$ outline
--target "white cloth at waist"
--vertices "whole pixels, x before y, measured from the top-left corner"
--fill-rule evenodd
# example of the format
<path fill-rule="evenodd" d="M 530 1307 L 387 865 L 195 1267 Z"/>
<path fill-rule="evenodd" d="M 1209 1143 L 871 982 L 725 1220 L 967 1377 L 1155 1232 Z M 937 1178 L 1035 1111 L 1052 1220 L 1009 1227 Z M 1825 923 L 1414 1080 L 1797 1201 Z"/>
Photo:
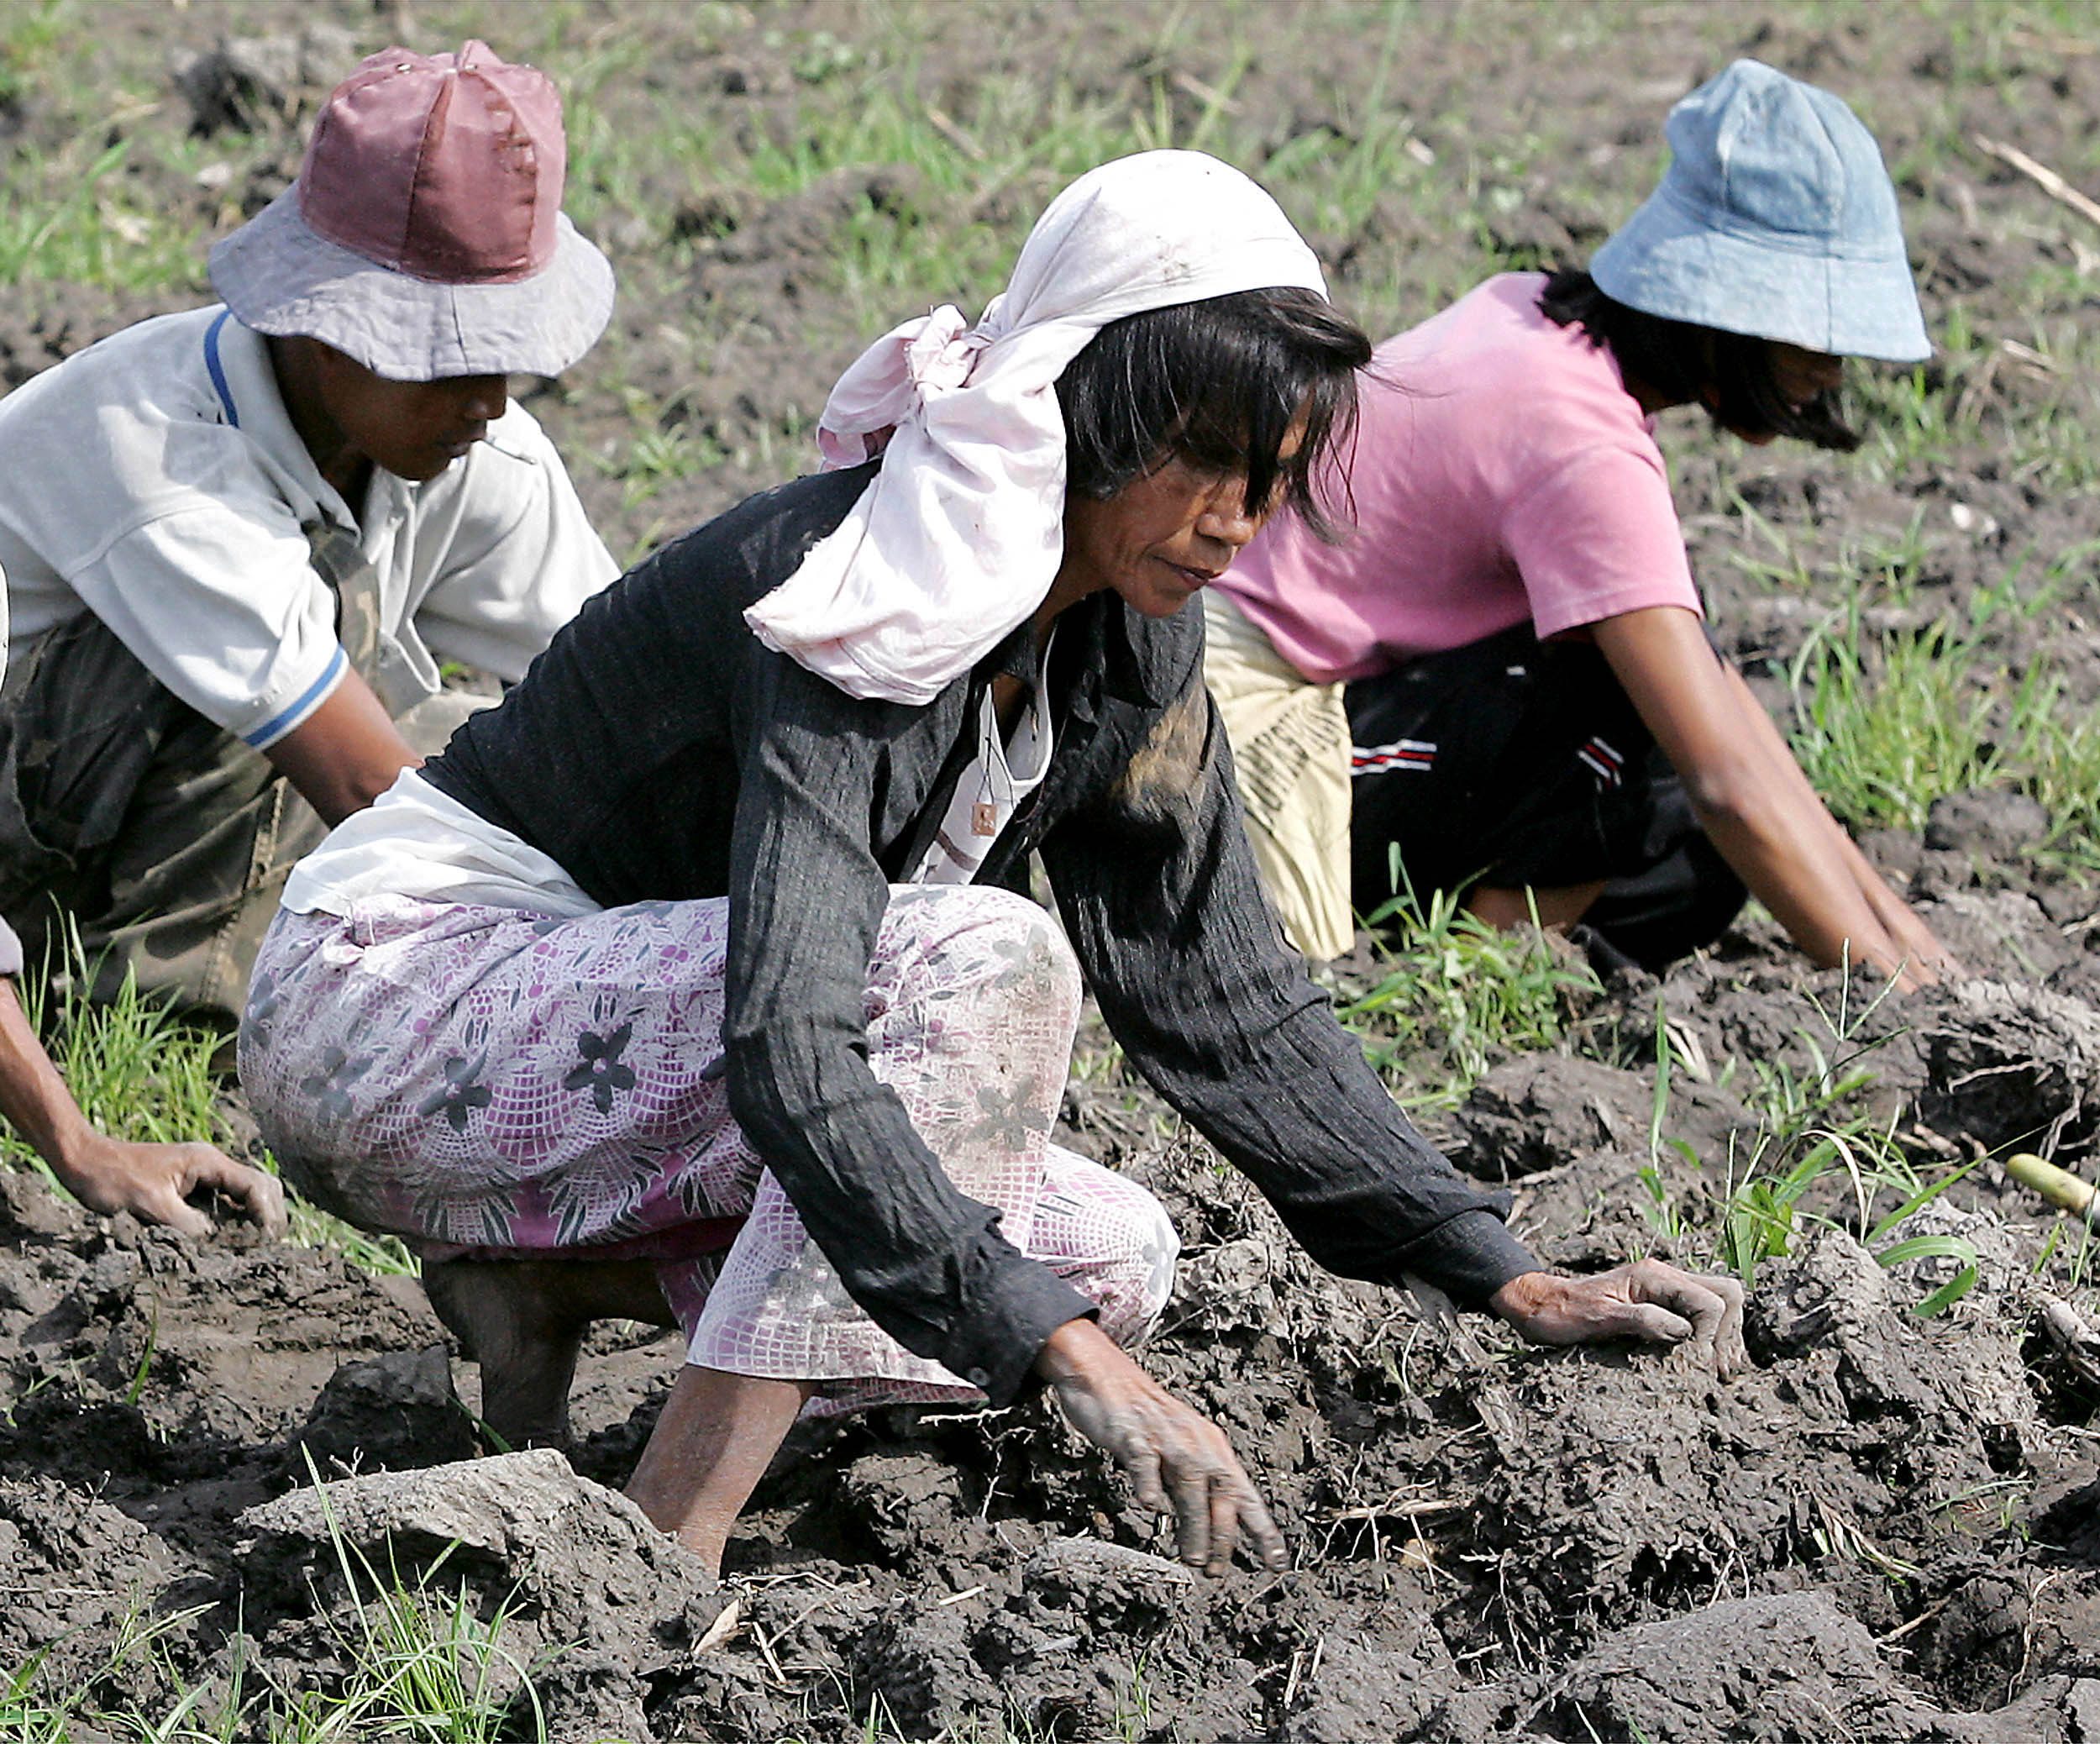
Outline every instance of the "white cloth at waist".
<path fill-rule="evenodd" d="M 318 911 L 348 917 L 354 903 L 386 897 L 501 907 L 564 918 L 597 912 L 602 907 L 583 891 L 554 859 L 440 791 L 412 770 L 405 770 L 374 805 L 347 818 L 293 869 L 281 906 L 299 914 Z"/>

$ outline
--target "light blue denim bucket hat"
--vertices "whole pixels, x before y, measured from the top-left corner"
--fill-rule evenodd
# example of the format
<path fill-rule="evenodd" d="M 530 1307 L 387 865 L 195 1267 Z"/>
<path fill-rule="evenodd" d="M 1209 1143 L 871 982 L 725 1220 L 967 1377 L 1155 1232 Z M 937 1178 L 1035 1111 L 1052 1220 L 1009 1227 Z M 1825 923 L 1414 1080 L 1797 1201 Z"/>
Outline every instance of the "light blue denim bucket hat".
<path fill-rule="evenodd" d="M 1910 271 L 1893 188 L 1874 139 L 1840 98 L 1752 59 L 1740 59 L 1675 105 L 1666 124 L 1672 159 L 1658 189 L 1593 256 L 1589 272 L 1602 292 L 1623 305 L 1668 319 L 1792 344 L 1821 353 L 1904 362 L 1931 355 Z"/>

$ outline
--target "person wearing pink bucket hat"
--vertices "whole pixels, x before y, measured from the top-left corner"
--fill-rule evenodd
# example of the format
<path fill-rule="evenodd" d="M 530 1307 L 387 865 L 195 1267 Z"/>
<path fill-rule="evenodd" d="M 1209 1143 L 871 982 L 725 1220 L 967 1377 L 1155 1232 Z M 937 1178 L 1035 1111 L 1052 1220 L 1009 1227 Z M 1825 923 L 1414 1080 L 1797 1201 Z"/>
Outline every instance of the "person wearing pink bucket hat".
<path fill-rule="evenodd" d="M 211 251 L 211 281 L 234 318 L 255 333 L 318 339 L 388 381 L 414 382 L 508 374 L 560 375 L 591 349 L 611 316 L 614 287 L 609 265 L 561 212 L 565 150 L 559 99 L 549 81 L 531 68 L 507 65 L 476 40 L 454 55 L 421 56 L 391 50 L 370 58 L 333 95 L 318 120 L 296 185 Z"/>
<path fill-rule="evenodd" d="M 610 317 L 612 270 L 561 213 L 565 149 L 559 96 L 546 76 L 470 40 L 455 54 L 375 54 L 331 94 L 316 123 L 295 185 L 211 251 L 210 276 L 223 305 L 143 322 L 73 356 L 0 402 L 0 565 L 8 580 L 11 673 L 0 696 L 0 910 L 35 948 L 71 915 L 104 996 L 126 978 L 207 1016 L 238 1012 L 252 957 L 290 866 L 342 817 L 369 803 L 487 699 L 444 687 L 441 660 L 514 682 L 559 627 L 617 573 L 554 449 L 528 412 L 507 402 L 510 375 L 558 375 L 590 349 Z"/>

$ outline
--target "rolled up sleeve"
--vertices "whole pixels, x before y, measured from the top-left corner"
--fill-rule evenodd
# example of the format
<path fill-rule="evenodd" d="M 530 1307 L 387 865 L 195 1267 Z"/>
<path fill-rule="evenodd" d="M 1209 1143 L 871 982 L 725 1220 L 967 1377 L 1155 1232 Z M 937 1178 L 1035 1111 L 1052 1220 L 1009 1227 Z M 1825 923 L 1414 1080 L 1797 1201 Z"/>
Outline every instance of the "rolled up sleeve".
<path fill-rule="evenodd" d="M 335 598 L 313 567 L 307 540 L 287 511 L 207 504 L 163 513 L 126 530 L 68 577 L 71 586 L 159 682 L 203 717 L 260 750 L 271 746 L 312 716 L 349 670 L 335 633 Z"/>

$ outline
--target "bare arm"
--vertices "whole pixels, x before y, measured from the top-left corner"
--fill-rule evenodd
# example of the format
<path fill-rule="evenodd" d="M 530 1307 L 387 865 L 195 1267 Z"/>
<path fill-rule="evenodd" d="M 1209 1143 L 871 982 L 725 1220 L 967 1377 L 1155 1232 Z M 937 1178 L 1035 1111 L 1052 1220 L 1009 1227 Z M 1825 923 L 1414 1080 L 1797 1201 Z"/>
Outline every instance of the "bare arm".
<path fill-rule="evenodd" d="M 273 1234 L 283 1228 L 286 1220 L 281 1188 L 270 1176 L 234 1161 L 209 1143 L 136 1143 L 111 1137 L 97 1130 L 84 1116 L 26 1019 L 10 981 L 0 978 L 0 1112 L 25 1137 L 69 1191 L 98 1213 L 127 1212 L 193 1236 L 209 1232 L 212 1221 L 187 1200 L 202 1189 L 218 1192 L 239 1203 L 246 1215 Z"/>
<path fill-rule="evenodd" d="M 1832 817 L 1814 790 L 1773 721 L 1738 671 L 1719 662 L 1726 682 L 1735 695 L 1749 733 L 1761 746 L 1776 778 L 1794 789 L 1798 804 L 1813 812 L 1835 836 L 1841 856 L 1858 890 L 1908 959 L 1907 985 L 1929 985 L 1945 975 L 1961 974 L 1961 965 L 1914 911 L 1872 865 L 1849 833 Z"/>
<path fill-rule="evenodd" d="M 374 692 L 357 672 L 347 672 L 326 700 L 301 725 L 267 748 L 264 754 L 331 827 L 370 805 L 391 785 L 402 769 L 418 766 L 422 760 L 402 738 Z"/>
<path fill-rule="evenodd" d="M 1056 1330 L 1038 1353 L 1034 1369 L 1053 1388 L 1068 1419 L 1079 1432 L 1109 1452 L 1126 1472 L 1141 1506 L 1175 1517 L 1178 1547 L 1184 1562 L 1221 1575 L 1229 1567 L 1235 1550 L 1243 1546 L 1252 1560 L 1275 1571 L 1289 1566 L 1287 1548 L 1261 1496 L 1221 1428 L 1158 1384 L 1092 1321 L 1075 1320 Z"/>
<path fill-rule="evenodd" d="M 1944 951 L 1919 946 L 1929 934 L 1877 878 L 1809 785 L 1773 725 L 1745 686 L 1714 654 L 1691 611 L 1665 606 L 1620 614 L 1593 625 L 1593 637 L 1639 714 L 1680 776 L 1700 821 L 1714 846 L 1811 959 L 1824 967 L 1860 960 L 1894 976 L 1906 990 L 1931 982 Z M 1907 920 L 1891 927 L 1896 908 Z"/>

